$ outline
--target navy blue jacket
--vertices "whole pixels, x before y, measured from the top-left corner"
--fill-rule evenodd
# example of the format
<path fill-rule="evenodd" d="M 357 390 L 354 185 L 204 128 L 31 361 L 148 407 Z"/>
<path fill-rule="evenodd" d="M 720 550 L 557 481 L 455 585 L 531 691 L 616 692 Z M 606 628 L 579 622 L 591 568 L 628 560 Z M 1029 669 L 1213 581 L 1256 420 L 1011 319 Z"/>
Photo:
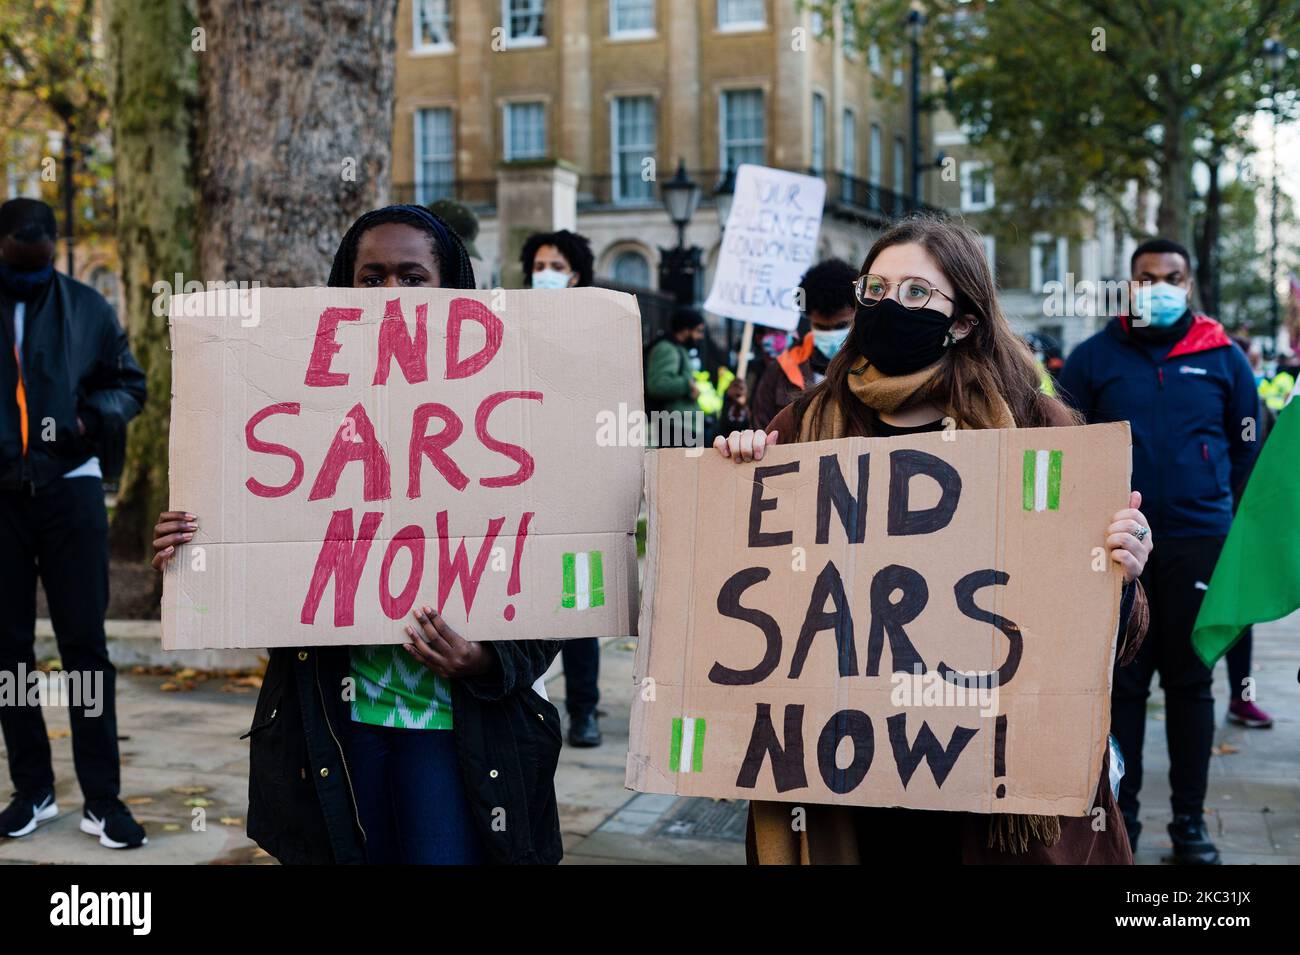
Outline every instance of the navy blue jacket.
<path fill-rule="evenodd" d="M 1059 382 L 1064 396 L 1092 423 L 1129 420 L 1133 441 L 1133 488 L 1143 495 L 1142 511 L 1150 521 L 1156 538 L 1225 537 L 1231 524 L 1235 492 L 1239 490 L 1258 450 L 1259 404 L 1255 381 L 1246 356 L 1236 347 L 1218 322 L 1198 313 L 1183 338 L 1172 345 L 1143 343 L 1129 336 L 1127 316 L 1112 319 L 1105 328 L 1076 347 L 1067 360 Z"/>

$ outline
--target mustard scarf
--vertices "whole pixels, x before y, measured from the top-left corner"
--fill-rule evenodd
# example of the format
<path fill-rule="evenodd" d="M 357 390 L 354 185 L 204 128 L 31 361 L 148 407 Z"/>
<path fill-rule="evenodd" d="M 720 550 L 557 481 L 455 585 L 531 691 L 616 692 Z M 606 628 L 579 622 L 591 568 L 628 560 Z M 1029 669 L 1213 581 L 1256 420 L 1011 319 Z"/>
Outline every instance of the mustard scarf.
<path fill-rule="evenodd" d="M 965 421 L 946 405 L 946 396 L 939 394 L 939 371 L 943 360 L 908 375 L 888 376 L 860 359 L 847 378 L 851 394 L 876 412 L 889 414 L 927 403 L 937 404 L 947 417 L 951 417 L 959 429 L 974 429 L 982 425 Z M 834 439 L 847 436 L 847 425 L 837 402 L 829 401 L 827 392 L 823 390 L 810 403 L 800 423 L 799 441 Z M 1016 426 L 1011 410 L 1000 394 L 967 396 L 989 427 L 1010 429 Z M 818 422 L 818 411 L 824 403 L 825 409 Z"/>

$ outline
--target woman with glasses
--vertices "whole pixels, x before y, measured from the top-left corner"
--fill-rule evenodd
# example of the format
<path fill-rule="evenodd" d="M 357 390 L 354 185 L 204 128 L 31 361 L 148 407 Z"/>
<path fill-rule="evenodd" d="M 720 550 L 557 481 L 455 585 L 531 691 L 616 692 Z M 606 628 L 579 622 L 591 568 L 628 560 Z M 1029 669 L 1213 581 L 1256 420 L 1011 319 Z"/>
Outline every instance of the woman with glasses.
<path fill-rule="evenodd" d="M 1074 426 L 1082 421 L 1058 400 L 1041 393 L 1034 358 L 1003 317 L 979 235 L 962 224 L 924 217 L 898 223 L 875 241 L 853 286 L 858 304 L 850 336 L 830 364 L 824 381 L 778 414 L 766 431 L 735 432 L 714 442 L 719 453 L 738 462 L 761 460 L 768 445 L 856 436 L 897 436 L 954 428 L 965 429 Z M 1132 863 L 1132 855 L 1112 788 L 1108 759 L 1103 763 L 1095 805 L 1103 809 L 1104 827 L 1095 818 L 966 813 L 816 805 L 807 806 L 803 831 L 793 831 L 788 804 L 752 802 L 747 853 L 754 864 L 857 863 L 894 857 L 958 863 Z M 1110 557 L 1125 570 L 1118 656 L 1121 665 L 1131 659 L 1146 629 L 1146 598 L 1137 581 L 1152 547 L 1148 523 L 1140 511 L 1141 495 L 1133 491 L 1128 507 L 1111 516 L 1103 537 Z M 1098 515 L 1099 542 L 1106 518 Z"/>

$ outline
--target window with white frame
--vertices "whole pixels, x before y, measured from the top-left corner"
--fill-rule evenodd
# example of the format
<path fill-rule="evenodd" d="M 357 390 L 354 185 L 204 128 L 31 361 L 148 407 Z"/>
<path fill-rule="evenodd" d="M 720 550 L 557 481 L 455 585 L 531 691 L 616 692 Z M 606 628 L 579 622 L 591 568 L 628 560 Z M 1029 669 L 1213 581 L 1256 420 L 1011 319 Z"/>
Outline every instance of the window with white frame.
<path fill-rule="evenodd" d="M 1063 237 L 1056 237 L 1042 233 L 1034 235 L 1030 249 L 1030 282 L 1032 291 L 1041 292 L 1047 283 L 1064 281 L 1068 257 L 1068 241 Z"/>
<path fill-rule="evenodd" d="M 717 0 L 717 24 L 719 29 L 751 29 L 765 26 L 765 0 Z"/>
<path fill-rule="evenodd" d="M 820 176 L 825 172 L 826 118 L 826 97 L 815 91 L 812 96 L 810 168 L 814 174 Z"/>
<path fill-rule="evenodd" d="M 856 55 L 858 51 L 857 45 L 858 41 L 857 25 L 854 12 L 851 6 L 846 4 L 841 9 L 841 45 L 844 52 L 850 55 Z"/>
<path fill-rule="evenodd" d="M 546 155 L 546 137 L 545 108 L 542 102 L 521 102 L 505 104 L 503 124 L 504 160 L 509 161 L 542 158 Z"/>
<path fill-rule="evenodd" d="M 609 36 L 617 37 L 653 36 L 655 32 L 655 0 L 609 0 Z"/>
<path fill-rule="evenodd" d="M 856 117 L 852 109 L 844 108 L 841 117 L 841 128 L 839 166 L 841 175 L 840 184 L 841 199 L 846 202 L 853 202 L 855 198 L 854 192 L 857 163 Z"/>
<path fill-rule="evenodd" d="M 909 179 L 906 174 L 906 146 L 902 137 L 896 137 L 893 146 L 893 190 L 901 196 L 907 192 Z"/>
<path fill-rule="evenodd" d="M 997 276 L 996 257 L 996 242 L 995 237 L 988 235 L 983 235 L 982 240 L 987 261 L 991 272 L 995 280 Z"/>
<path fill-rule="evenodd" d="M 893 55 L 892 84 L 896 86 L 903 86 L 904 80 L 903 53 L 901 49 L 896 49 Z"/>
<path fill-rule="evenodd" d="M 844 176 L 855 176 L 857 171 L 856 148 L 856 116 L 851 109 L 845 108 L 842 113 L 841 122 L 841 130 L 840 171 Z"/>
<path fill-rule="evenodd" d="M 451 196 L 455 177 L 454 164 L 454 139 L 452 110 L 448 108 L 418 109 L 414 114 L 415 126 L 414 135 L 415 151 L 414 159 L 416 194 L 415 203 L 423 205 L 437 199 Z"/>
<path fill-rule="evenodd" d="M 819 10 L 812 10 L 810 13 L 809 25 L 810 33 L 814 39 L 821 37 L 825 29 L 825 23 L 823 13 Z"/>
<path fill-rule="evenodd" d="M 413 5 L 414 30 L 412 47 L 414 51 L 450 50 L 453 46 L 451 14 L 451 0 L 414 0 Z"/>
<path fill-rule="evenodd" d="M 628 250 L 619 253 L 614 259 L 612 268 L 614 280 L 622 284 L 642 288 L 650 288 L 650 267 L 645 257 L 639 252 Z"/>
<path fill-rule="evenodd" d="M 508 45 L 516 46 L 539 45 L 545 43 L 544 0 L 502 0 L 502 23 Z"/>
<path fill-rule="evenodd" d="M 883 171 L 882 167 L 883 133 L 880 124 L 872 123 L 870 128 L 869 180 L 872 185 L 877 187 L 881 185 Z"/>
<path fill-rule="evenodd" d="M 723 92 L 721 99 L 721 157 L 723 168 L 735 170 L 742 163 L 762 164 L 765 159 L 765 131 L 764 98 L 761 90 L 732 90 Z"/>
<path fill-rule="evenodd" d="M 978 161 L 962 162 L 960 169 L 961 191 L 961 209 L 965 212 L 983 211 L 991 208 L 994 204 L 994 189 L 990 167 L 987 163 Z"/>
<path fill-rule="evenodd" d="M 882 67 L 881 51 L 878 43 L 872 42 L 868 48 L 868 63 L 870 71 L 876 75 L 881 75 Z"/>
<path fill-rule="evenodd" d="M 646 159 L 656 157 L 655 99 L 650 96 L 617 97 L 612 101 L 611 150 L 614 166 L 614 201 L 633 202 L 653 200 L 653 183 L 643 175 Z"/>

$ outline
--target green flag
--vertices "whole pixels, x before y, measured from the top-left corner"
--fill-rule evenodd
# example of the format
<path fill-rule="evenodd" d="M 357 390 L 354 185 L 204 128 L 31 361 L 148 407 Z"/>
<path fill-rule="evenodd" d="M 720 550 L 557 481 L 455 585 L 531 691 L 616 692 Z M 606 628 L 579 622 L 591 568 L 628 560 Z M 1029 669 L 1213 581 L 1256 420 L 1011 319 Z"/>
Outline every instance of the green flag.
<path fill-rule="evenodd" d="M 1300 607 L 1300 474 L 1300 401 L 1295 401 L 1283 409 L 1260 454 L 1244 492 L 1228 536 L 1219 557 L 1192 634 L 1194 649 L 1207 666 L 1213 666 L 1250 624 L 1280 619 Z"/>

